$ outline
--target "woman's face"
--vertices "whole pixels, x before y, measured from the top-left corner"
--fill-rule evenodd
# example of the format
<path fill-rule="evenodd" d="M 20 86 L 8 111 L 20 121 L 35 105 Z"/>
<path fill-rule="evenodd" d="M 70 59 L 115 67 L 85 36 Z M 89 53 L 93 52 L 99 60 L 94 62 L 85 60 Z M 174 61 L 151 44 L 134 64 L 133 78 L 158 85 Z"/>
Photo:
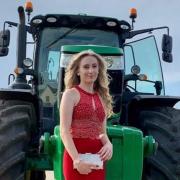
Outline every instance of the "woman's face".
<path fill-rule="evenodd" d="M 78 72 L 79 77 L 80 75 L 80 81 L 86 83 L 86 84 L 93 83 L 95 82 L 98 76 L 99 70 L 99 64 L 96 58 L 96 57 L 89 55 L 84 57 L 83 57 L 80 62 Z"/>

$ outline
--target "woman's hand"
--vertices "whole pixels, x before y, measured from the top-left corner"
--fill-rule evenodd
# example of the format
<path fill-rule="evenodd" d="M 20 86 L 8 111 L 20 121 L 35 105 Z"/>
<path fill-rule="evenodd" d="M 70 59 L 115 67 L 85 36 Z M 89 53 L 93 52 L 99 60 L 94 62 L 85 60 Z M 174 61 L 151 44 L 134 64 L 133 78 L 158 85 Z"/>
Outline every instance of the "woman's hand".
<path fill-rule="evenodd" d="M 98 153 L 103 161 L 110 160 L 112 158 L 113 152 L 113 147 L 110 141 L 107 142 L 107 143 L 103 145 L 103 146 Z"/>
<path fill-rule="evenodd" d="M 95 170 L 99 168 L 99 167 L 93 164 L 87 163 L 83 161 L 74 161 L 73 163 L 74 169 L 78 169 L 76 170 L 81 174 L 87 175 L 88 174 L 92 172 L 92 170 Z"/>

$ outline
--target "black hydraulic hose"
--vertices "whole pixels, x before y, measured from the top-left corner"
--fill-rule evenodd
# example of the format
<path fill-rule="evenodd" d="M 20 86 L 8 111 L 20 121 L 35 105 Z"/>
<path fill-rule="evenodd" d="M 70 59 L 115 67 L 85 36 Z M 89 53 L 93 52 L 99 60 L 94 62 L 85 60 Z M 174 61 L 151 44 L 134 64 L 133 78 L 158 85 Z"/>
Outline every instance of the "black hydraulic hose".
<path fill-rule="evenodd" d="M 134 74 L 129 74 L 124 76 L 124 81 L 126 82 L 130 80 L 138 80 L 138 75 Z"/>

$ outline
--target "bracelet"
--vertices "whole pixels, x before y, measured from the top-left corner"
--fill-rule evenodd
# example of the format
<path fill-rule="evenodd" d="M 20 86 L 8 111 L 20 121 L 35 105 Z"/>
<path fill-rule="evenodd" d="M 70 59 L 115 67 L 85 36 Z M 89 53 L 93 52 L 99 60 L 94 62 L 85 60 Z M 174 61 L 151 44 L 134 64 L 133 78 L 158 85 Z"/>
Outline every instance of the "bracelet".
<path fill-rule="evenodd" d="M 77 169 L 79 162 L 80 164 L 80 159 L 75 159 L 73 162 L 73 168 L 76 169 Z"/>

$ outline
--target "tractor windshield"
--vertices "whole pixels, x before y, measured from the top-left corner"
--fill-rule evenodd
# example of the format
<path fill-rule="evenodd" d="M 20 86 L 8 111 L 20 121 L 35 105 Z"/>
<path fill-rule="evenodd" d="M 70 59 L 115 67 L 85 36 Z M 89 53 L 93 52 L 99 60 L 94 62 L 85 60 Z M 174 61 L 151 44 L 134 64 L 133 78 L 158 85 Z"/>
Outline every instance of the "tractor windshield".
<path fill-rule="evenodd" d="M 125 62 L 125 74 L 130 74 L 131 72 L 131 67 L 134 65 L 138 65 L 140 68 L 140 74 L 144 74 L 147 76 L 147 80 L 154 81 L 152 82 L 142 81 L 139 80 L 135 81 L 129 81 L 128 84 L 133 89 L 138 92 L 147 93 L 151 93 L 156 94 L 156 90 L 153 82 L 160 81 L 162 84 L 162 88 L 161 95 L 164 95 L 164 86 L 163 79 L 162 70 L 160 62 L 160 58 L 158 52 L 156 42 L 154 36 L 150 36 L 150 37 L 129 43 L 125 46 L 124 50 Z"/>
<path fill-rule="evenodd" d="M 106 31 L 94 29 L 75 29 L 69 33 L 69 34 L 58 40 L 59 37 L 63 37 L 63 35 L 67 33 L 70 29 L 71 28 L 59 28 L 55 27 L 57 28 L 45 28 L 42 32 L 40 40 L 40 47 L 39 51 L 37 68 L 40 75 L 41 76 L 38 88 L 40 96 L 44 103 L 54 104 L 56 100 L 58 84 L 59 64 L 60 54 L 60 50 L 62 45 L 102 45 L 106 46 L 119 47 L 119 43 L 118 34 L 115 33 L 111 31 Z M 54 43 L 51 42 L 56 42 Z"/>

